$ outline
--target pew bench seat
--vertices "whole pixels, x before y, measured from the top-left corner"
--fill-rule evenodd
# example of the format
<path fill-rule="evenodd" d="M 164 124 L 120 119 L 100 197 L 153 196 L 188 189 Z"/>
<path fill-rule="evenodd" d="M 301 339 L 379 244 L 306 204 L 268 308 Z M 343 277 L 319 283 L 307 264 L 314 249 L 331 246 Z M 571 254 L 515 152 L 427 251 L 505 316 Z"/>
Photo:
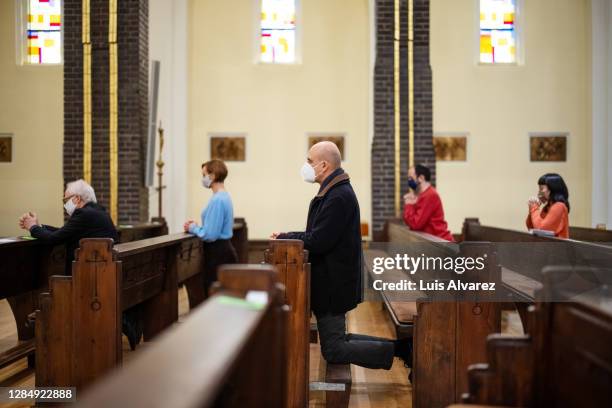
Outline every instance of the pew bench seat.
<path fill-rule="evenodd" d="M 396 338 L 400 339 L 401 338 L 412 337 L 413 334 L 414 318 L 417 314 L 417 306 L 416 302 L 408 301 L 393 301 L 383 292 L 381 292 L 384 307 L 387 311 L 395 328 L 396 334 Z"/>
<path fill-rule="evenodd" d="M 416 302 L 406 301 L 400 301 L 394 300 L 384 291 L 379 291 L 380 295 L 382 299 L 383 307 L 388 313 L 395 328 L 396 336 L 398 338 L 412 337 L 414 316 L 417 314 L 417 309 Z M 369 276 L 374 276 L 371 267 L 375 258 L 380 257 L 388 257 L 387 253 L 383 251 L 375 249 L 366 249 L 364 252 L 365 265 Z M 395 275 L 395 280 L 405 278 L 404 273 L 396 270 L 391 271 L 387 271 L 386 275 L 390 277 Z"/>
<path fill-rule="evenodd" d="M 35 342 L 32 338 L 28 340 L 24 340 L 18 341 L 17 345 L 7 350 L 0 351 L 0 369 L 12 364 L 21 359 L 27 356 L 28 360 L 28 364 L 31 368 L 33 366 L 35 349 Z"/>

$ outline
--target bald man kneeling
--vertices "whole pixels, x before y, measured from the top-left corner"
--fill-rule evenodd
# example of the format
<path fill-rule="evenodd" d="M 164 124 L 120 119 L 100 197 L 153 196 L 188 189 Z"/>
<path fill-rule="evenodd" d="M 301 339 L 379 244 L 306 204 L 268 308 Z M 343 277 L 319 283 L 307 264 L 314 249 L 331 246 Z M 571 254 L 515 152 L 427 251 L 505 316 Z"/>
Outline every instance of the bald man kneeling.
<path fill-rule="evenodd" d="M 311 200 L 305 232 L 272 233 L 271 239 L 298 239 L 304 241 L 304 246 L 309 252 L 309 258 L 311 265 L 311 307 L 316 317 L 321 344 L 321 352 L 327 362 L 338 364 L 354 364 L 373 369 L 390 369 L 395 356 L 402 358 L 407 365 L 411 366 L 412 356 L 412 344 L 411 339 L 392 340 L 356 334 L 346 333 L 346 324 L 345 313 L 355 308 L 362 300 L 362 275 L 363 259 L 361 237 L 359 205 L 348 175 L 341 167 L 341 155 L 336 145 L 328 141 L 315 144 L 310 150 L 307 160 L 300 171 L 305 182 L 320 184 L 319 193 Z"/>

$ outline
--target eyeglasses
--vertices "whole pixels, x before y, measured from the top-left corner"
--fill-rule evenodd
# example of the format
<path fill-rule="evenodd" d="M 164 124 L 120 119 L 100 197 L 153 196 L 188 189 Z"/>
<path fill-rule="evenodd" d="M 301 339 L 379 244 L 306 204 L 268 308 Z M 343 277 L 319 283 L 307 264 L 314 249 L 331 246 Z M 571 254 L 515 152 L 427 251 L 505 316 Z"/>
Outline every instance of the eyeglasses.
<path fill-rule="evenodd" d="M 64 204 L 74 197 L 75 195 L 76 197 L 76 194 L 72 194 L 74 195 L 71 195 L 62 199 Z"/>

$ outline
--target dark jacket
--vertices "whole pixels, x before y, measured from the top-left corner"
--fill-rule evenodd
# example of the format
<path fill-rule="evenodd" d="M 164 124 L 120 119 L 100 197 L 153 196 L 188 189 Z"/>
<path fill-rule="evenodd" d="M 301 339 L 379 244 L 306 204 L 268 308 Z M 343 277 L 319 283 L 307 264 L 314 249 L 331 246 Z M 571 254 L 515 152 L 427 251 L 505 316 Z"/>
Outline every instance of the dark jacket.
<path fill-rule="evenodd" d="M 30 229 L 31 235 L 45 243 L 54 244 L 66 244 L 66 262 L 65 273 L 70 276 L 72 272 L 71 266 L 74 259 L 74 252 L 78 248 L 80 239 L 87 238 L 111 238 L 118 242 L 118 234 L 110 216 L 103 207 L 95 203 L 87 203 L 84 207 L 75 210 L 72 216 L 68 218 L 65 224 L 62 228 L 58 228 L 44 225 L 42 226 L 35 226 Z"/>
<path fill-rule="evenodd" d="M 281 234 L 278 239 L 298 239 L 304 241 L 304 246 L 309 252 L 309 260 L 311 264 L 311 308 L 318 316 L 329 313 L 338 314 L 344 313 L 356 307 L 362 301 L 362 250 L 360 226 L 360 212 L 358 202 L 347 175 L 342 169 L 336 169 L 322 184 L 318 194 L 312 200 L 309 208 L 306 231 Z"/>

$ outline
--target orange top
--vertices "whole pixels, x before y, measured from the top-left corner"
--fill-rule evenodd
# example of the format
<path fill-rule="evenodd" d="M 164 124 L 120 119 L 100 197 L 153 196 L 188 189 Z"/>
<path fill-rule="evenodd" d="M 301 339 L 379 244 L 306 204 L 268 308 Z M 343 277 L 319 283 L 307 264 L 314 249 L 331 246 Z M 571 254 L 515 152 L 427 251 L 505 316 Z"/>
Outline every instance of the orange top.
<path fill-rule="evenodd" d="M 568 210 L 564 203 L 556 202 L 549 207 L 547 211 L 545 211 L 546 207 L 541 210 L 535 205 L 530 208 L 526 221 L 527 228 L 532 229 L 539 229 L 553 231 L 556 237 L 565 238 L 569 238 L 569 223 Z"/>

